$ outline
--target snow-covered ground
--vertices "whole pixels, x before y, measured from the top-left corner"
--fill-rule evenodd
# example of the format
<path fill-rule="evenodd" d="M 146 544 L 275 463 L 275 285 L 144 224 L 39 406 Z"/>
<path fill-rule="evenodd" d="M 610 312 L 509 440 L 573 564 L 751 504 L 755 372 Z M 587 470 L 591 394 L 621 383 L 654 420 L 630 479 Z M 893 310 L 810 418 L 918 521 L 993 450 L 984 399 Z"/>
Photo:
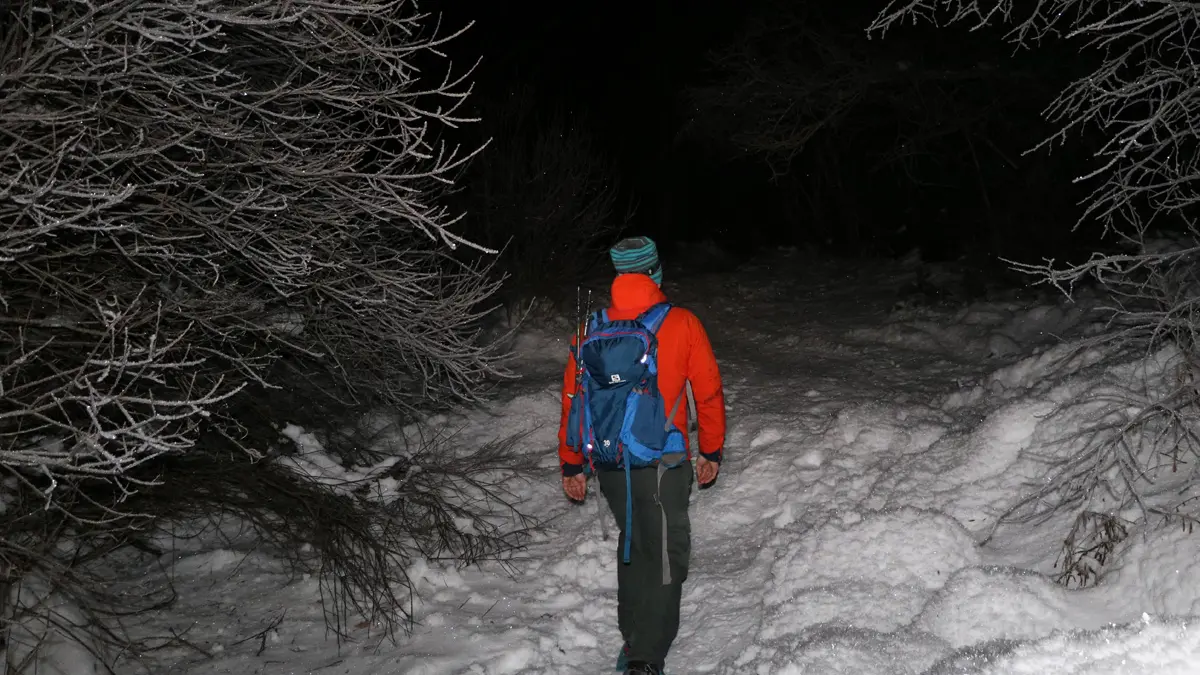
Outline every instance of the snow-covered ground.
<path fill-rule="evenodd" d="M 1122 545 L 1098 586 L 1069 591 L 1051 580 L 1068 521 L 994 527 L 998 515 L 1045 475 L 1046 462 L 1079 447 L 1069 432 L 1097 413 L 1093 407 L 1059 407 L 1135 377 L 1153 378 L 1169 353 L 1130 359 L 1092 348 L 1067 357 L 1078 340 L 1099 330 L 1087 308 L 1048 297 L 985 301 L 966 307 L 896 306 L 906 270 L 891 264 L 852 268 L 783 253 L 734 272 L 667 276 L 666 291 L 705 320 L 723 369 L 730 422 L 726 463 L 716 488 L 693 494 L 693 560 L 684 600 L 684 623 L 667 667 L 670 673 L 826 674 L 1200 673 L 1200 633 L 1190 623 L 1200 612 L 1200 539 L 1171 530 L 1135 532 Z M 525 508 L 549 525 L 514 571 L 448 568 L 420 561 L 411 571 L 421 592 L 415 634 L 392 644 L 363 626 L 356 642 L 339 647 L 324 632 L 315 581 L 285 577 L 278 562 L 259 552 L 196 550 L 140 570 L 150 579 L 169 561 L 180 601 L 154 618 L 161 634 L 178 633 L 213 657 L 180 651 L 159 653 L 158 673 L 549 674 L 609 672 L 619 642 L 615 606 L 616 554 L 609 518 L 596 494 L 582 507 L 562 498 L 554 456 L 559 371 L 567 325 L 527 331 L 518 342 L 525 380 L 505 390 L 488 412 L 441 420 L 467 444 L 530 429 L 527 451 L 540 457 L 545 476 L 524 488 Z M 313 450 L 313 440 L 290 430 L 303 447 Z"/>

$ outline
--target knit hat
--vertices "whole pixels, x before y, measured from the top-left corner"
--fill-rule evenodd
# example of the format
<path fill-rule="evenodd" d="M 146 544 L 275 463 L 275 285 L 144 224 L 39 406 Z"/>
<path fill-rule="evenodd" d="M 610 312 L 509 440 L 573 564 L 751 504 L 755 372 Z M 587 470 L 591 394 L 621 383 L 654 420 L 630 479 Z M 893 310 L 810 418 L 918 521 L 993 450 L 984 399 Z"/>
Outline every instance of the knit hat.
<path fill-rule="evenodd" d="M 627 238 L 617 243 L 610 251 L 610 255 L 615 268 L 619 274 L 636 273 L 646 274 L 652 278 L 655 283 L 661 285 L 662 281 L 662 269 L 655 242 L 647 237 L 639 236 Z"/>

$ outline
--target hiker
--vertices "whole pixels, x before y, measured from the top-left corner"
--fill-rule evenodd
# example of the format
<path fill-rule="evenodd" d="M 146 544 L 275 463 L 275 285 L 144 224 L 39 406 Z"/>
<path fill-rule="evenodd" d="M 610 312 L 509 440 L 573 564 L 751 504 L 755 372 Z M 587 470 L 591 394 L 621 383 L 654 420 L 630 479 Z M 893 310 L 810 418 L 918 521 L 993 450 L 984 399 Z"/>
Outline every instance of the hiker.
<path fill-rule="evenodd" d="M 609 251 L 617 274 L 611 286 L 612 307 L 592 315 L 574 337 L 564 376 L 559 452 L 564 492 L 572 501 L 585 501 L 589 473 L 594 475 L 618 525 L 618 624 L 624 641 L 616 669 L 628 673 L 660 673 L 679 626 L 682 586 L 687 577 L 691 546 L 688 504 L 693 481 L 707 488 L 718 478 L 725 437 L 725 409 L 721 379 L 709 339 L 698 318 L 691 311 L 669 305 L 660 287 L 662 271 L 655 243 L 647 237 L 634 237 L 621 241 Z M 685 382 L 691 385 L 699 427 L 699 450 L 693 474 L 692 453 L 688 445 Z M 627 401 L 637 414 L 625 416 Z M 646 352 L 646 343 L 658 346 Z"/>

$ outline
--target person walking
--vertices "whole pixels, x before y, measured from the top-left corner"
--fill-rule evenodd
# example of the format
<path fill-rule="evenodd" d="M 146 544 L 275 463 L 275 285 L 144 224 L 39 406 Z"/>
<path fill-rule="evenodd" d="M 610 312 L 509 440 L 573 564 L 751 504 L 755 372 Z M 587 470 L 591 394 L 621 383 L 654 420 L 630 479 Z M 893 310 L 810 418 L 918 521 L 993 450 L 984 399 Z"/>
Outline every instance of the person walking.
<path fill-rule="evenodd" d="M 621 241 L 609 251 L 617 274 L 611 285 L 611 307 L 594 314 L 572 340 L 564 375 L 558 452 L 565 496 L 578 503 L 586 499 L 589 474 L 594 476 L 618 526 L 618 623 L 623 642 L 616 669 L 628 673 L 662 673 L 667 655 L 678 632 L 683 583 L 687 580 L 691 548 L 689 498 L 694 480 L 704 489 L 715 483 L 723 460 L 726 426 L 724 396 L 718 365 L 705 329 L 692 311 L 671 305 L 661 289 L 662 269 L 655 243 L 647 237 L 632 237 Z M 699 446 L 693 475 L 693 455 L 687 439 L 688 412 L 684 392 L 690 382 L 699 428 Z"/>

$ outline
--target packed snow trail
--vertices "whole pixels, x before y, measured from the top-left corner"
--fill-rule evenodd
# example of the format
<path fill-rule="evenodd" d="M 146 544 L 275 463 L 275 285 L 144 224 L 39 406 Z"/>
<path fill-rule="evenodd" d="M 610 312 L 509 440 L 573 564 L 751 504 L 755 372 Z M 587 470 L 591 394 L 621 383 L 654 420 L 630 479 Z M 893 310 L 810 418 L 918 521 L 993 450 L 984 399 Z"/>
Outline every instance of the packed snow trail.
<path fill-rule="evenodd" d="M 685 622 L 675 650 L 679 672 L 709 672 L 724 664 L 767 668 L 769 673 L 787 665 L 787 639 L 811 626 L 843 626 L 888 633 L 910 622 L 942 580 L 960 566 L 979 562 L 970 536 L 948 518 L 921 511 L 921 502 L 886 504 L 886 494 L 876 490 L 899 461 L 928 447 L 944 429 L 943 425 L 915 426 L 909 415 L 942 415 L 910 401 L 925 401 L 955 381 L 978 377 L 990 369 L 976 354 L 906 349 L 872 339 L 853 339 L 854 330 L 883 325 L 896 301 L 896 269 L 852 274 L 833 266 L 789 266 L 786 259 L 759 268 L 724 293 L 711 291 L 729 278 L 693 279 L 670 294 L 704 319 L 723 369 L 731 427 L 720 488 L 696 495 L 693 510 L 693 569 L 684 603 Z M 887 507 L 916 508 L 863 523 L 862 511 Z M 879 553 L 907 548 L 919 560 L 880 559 Z M 921 558 L 945 555 L 941 571 Z M 864 645 L 869 653 L 888 641 L 878 637 Z M 933 579 L 921 579 L 921 570 L 932 570 Z M 891 536 L 896 547 L 879 540 Z M 885 671 L 900 672 L 892 662 Z"/>
<path fill-rule="evenodd" d="M 672 301 L 693 309 L 705 324 L 721 364 L 729 410 L 727 459 L 716 487 L 692 494 L 693 555 L 681 630 L 666 669 L 674 675 L 709 673 L 912 675 L 937 673 L 1132 672 L 1178 673 L 1200 654 L 1198 634 L 1179 621 L 1154 616 L 1200 614 L 1196 540 L 1156 534 L 1129 549 L 1132 572 L 1117 571 L 1097 589 L 1069 592 L 1047 579 L 1062 531 L 1005 530 L 992 548 L 977 545 L 998 514 L 1044 471 L 1034 453 L 1050 447 L 1065 423 L 1045 414 L 1105 369 L 1101 355 L 1082 355 L 1065 375 L 1050 369 L 1056 341 L 1096 330 L 1084 310 L 1051 299 L 994 301 L 960 308 L 894 310 L 906 270 L 892 263 L 855 271 L 790 254 L 732 273 L 667 277 L 664 287 Z M 585 506 L 568 505 L 561 493 L 554 456 L 559 383 L 569 322 L 521 336 L 523 380 L 486 413 L 441 420 L 465 439 L 486 440 L 535 427 L 527 450 L 540 458 L 546 473 L 528 488 L 525 509 L 545 519 L 547 530 L 509 574 L 496 569 L 453 570 L 419 561 L 411 570 L 420 590 L 416 632 L 393 646 L 362 628 L 359 642 L 337 650 L 323 633 L 314 581 L 288 581 L 263 553 L 199 552 L 182 556 L 174 570 L 181 603 L 156 620 L 189 630 L 188 639 L 215 654 L 204 660 L 181 654 L 158 673 L 560 674 L 608 672 L 619 643 L 615 604 L 616 554 L 610 517 L 594 487 Z M 261 639 L 240 643 L 287 610 L 286 617 Z"/>

